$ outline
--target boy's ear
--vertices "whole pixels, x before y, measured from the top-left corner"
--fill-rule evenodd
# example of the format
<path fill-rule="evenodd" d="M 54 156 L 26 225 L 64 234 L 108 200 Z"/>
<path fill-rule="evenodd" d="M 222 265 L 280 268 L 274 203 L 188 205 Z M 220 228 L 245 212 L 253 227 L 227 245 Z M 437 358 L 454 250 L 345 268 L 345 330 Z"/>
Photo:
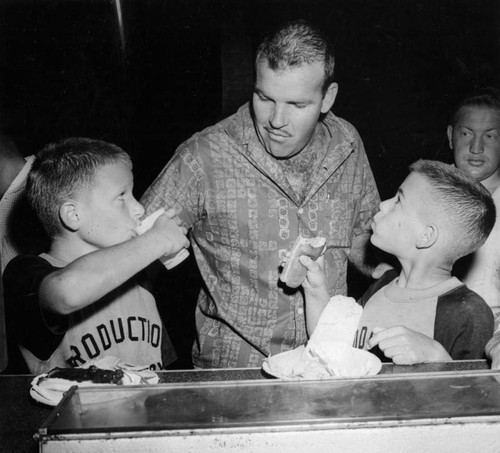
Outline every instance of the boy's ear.
<path fill-rule="evenodd" d="M 59 215 L 62 223 L 65 228 L 71 231 L 77 231 L 79 227 L 80 220 L 78 214 L 78 210 L 76 205 L 73 201 L 69 201 L 62 204 L 59 210 Z"/>
<path fill-rule="evenodd" d="M 416 244 L 417 249 L 421 249 L 428 248 L 434 245 L 437 240 L 439 235 L 439 231 L 437 226 L 433 224 L 428 224 L 430 225 L 426 225 L 424 230 L 417 239 Z"/>

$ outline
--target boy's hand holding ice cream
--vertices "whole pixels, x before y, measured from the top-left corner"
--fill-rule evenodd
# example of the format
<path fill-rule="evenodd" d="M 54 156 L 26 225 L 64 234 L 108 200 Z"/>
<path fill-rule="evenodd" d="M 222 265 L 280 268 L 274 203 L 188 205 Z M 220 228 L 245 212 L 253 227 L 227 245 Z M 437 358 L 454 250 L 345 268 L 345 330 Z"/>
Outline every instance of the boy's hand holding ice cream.
<path fill-rule="evenodd" d="M 185 227 L 180 226 L 181 222 L 176 215 L 175 210 L 161 208 L 142 220 L 141 224 L 136 229 L 137 234 L 141 235 L 149 231 L 151 233 L 157 233 L 159 246 L 167 239 L 166 249 L 165 254 L 160 259 L 167 269 L 173 268 L 189 256 L 188 248 L 190 244 L 186 236 L 187 232 Z"/>

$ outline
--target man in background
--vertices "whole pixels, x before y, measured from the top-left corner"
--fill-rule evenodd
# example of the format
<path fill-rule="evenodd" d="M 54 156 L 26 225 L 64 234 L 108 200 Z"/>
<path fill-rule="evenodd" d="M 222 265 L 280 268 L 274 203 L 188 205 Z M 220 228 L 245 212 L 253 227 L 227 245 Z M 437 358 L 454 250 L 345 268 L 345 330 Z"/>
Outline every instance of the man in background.
<path fill-rule="evenodd" d="M 500 209 L 500 91 L 494 88 L 489 88 L 480 91 L 462 100 L 456 108 L 447 129 L 449 145 L 453 152 L 455 165 L 475 178 L 491 193 L 498 213 Z M 492 309 L 496 315 L 497 332 L 486 347 L 486 353 L 492 360 L 493 367 L 500 368 L 500 331 L 498 327 L 500 308 L 500 226 L 498 219 L 486 242 L 479 250 L 458 262 L 454 273 L 471 289 L 482 297 Z"/>

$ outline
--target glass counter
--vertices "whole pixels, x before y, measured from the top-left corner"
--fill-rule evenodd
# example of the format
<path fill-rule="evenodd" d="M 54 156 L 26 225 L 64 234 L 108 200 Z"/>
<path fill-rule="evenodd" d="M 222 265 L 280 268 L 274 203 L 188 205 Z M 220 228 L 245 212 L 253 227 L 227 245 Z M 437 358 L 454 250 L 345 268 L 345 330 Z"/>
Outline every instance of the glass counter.
<path fill-rule="evenodd" d="M 159 384 L 155 386 L 72 388 L 39 431 L 41 452 L 86 451 L 93 446 L 100 451 L 113 451 L 117 448 L 129 451 L 175 451 L 211 451 L 301 451 L 338 447 L 341 452 L 365 451 L 439 451 L 499 451 L 492 448 L 500 442 L 500 372 L 487 370 L 387 374 L 355 379 L 331 379 L 320 381 L 251 380 L 239 381 Z"/>

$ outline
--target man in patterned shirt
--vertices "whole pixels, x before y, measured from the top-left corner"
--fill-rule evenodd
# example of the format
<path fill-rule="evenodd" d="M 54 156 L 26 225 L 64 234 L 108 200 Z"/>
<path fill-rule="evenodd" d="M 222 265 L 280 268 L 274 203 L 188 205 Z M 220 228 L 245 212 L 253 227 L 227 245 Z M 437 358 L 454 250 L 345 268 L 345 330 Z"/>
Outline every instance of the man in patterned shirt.
<path fill-rule="evenodd" d="M 334 58 L 330 44 L 322 34 L 303 21 L 287 24 L 263 40 L 256 54 L 256 77 L 252 100 L 227 119 L 196 134 L 180 146 L 173 157 L 141 199 L 148 214 L 161 207 L 173 207 L 188 229 L 195 256 L 204 281 L 196 309 L 197 338 L 193 350 L 193 363 L 198 368 L 259 367 L 265 357 L 295 348 L 307 341 L 303 296 L 300 290 L 292 290 L 279 283 L 280 259 L 299 235 L 326 237 L 325 260 L 330 294 L 347 294 L 346 276 L 348 259 L 366 275 L 372 271 L 365 264 L 365 251 L 370 235 L 370 220 L 378 208 L 379 196 L 361 139 L 353 126 L 330 112 L 338 90 L 337 84 L 333 82 Z"/>

